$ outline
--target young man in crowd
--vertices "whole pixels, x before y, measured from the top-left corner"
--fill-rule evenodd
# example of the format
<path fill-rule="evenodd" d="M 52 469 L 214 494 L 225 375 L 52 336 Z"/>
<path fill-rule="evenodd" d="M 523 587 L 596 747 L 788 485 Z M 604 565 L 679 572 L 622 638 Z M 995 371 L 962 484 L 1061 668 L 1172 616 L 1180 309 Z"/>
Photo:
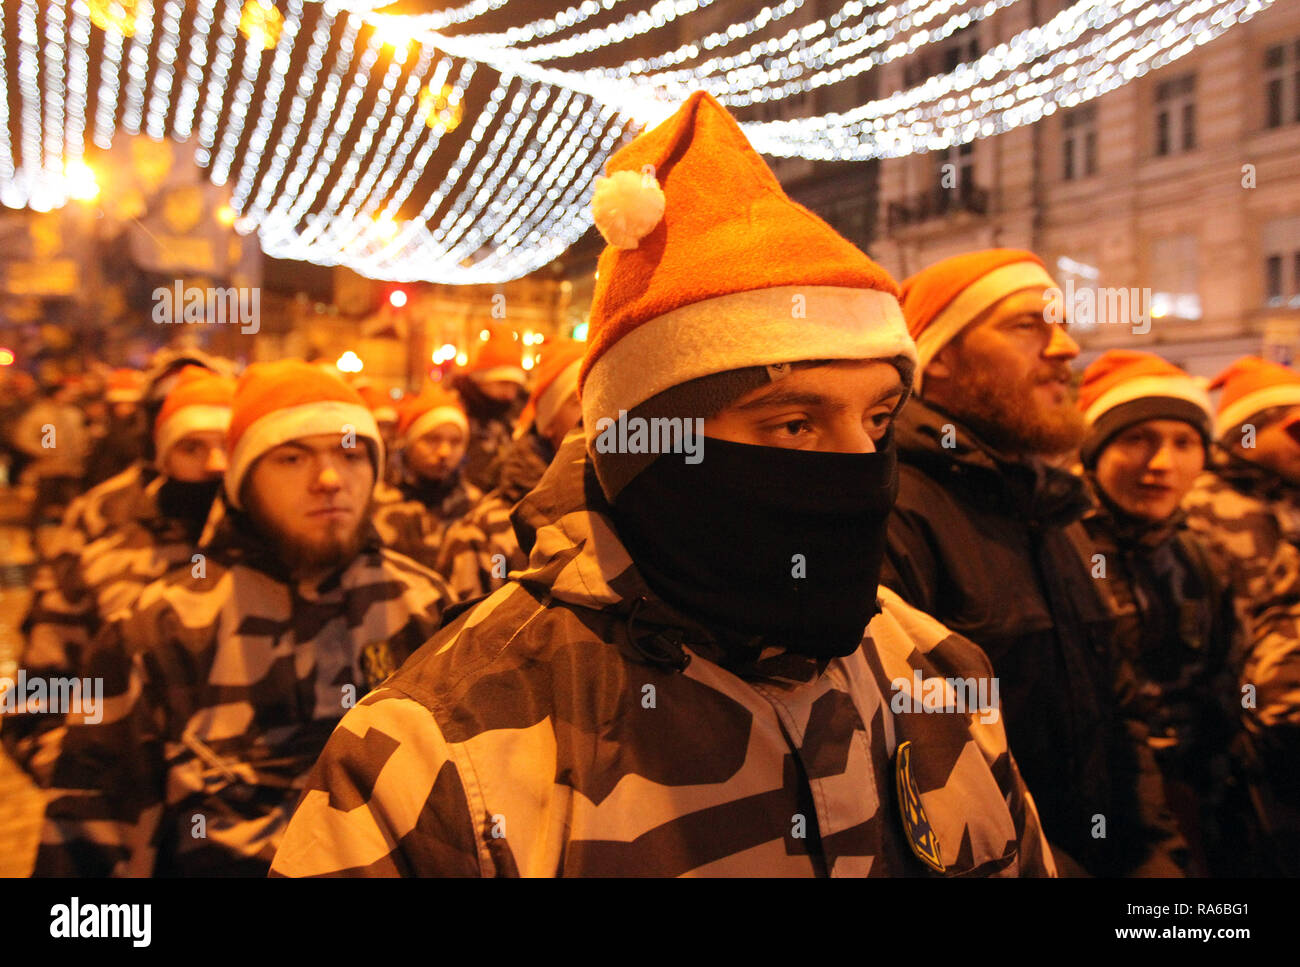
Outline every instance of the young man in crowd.
<path fill-rule="evenodd" d="M 549 345 L 534 373 L 535 380 L 529 401 L 520 417 L 518 434 L 501 459 L 497 488 L 476 504 L 470 513 L 447 530 L 435 569 L 445 576 L 458 600 L 464 601 L 490 593 L 504 584 L 508 571 L 521 569 L 528 563 L 510 519 L 512 508 L 539 483 L 565 436 L 582 422 L 577 385 L 585 344 L 572 342 Z"/>
<path fill-rule="evenodd" d="M 106 407 L 105 420 L 96 428 L 95 439 L 87 458 L 83 482 L 86 487 L 92 487 L 120 473 L 142 458 L 145 450 L 145 441 L 152 427 L 146 425 L 141 404 L 145 387 L 144 373 L 130 369 L 118 369 L 109 374 L 103 400 Z"/>
<path fill-rule="evenodd" d="M 996 249 L 952 257 L 921 271 L 903 284 L 902 305 L 920 357 L 919 392 L 900 416 L 897 433 L 901 469 L 899 498 L 890 524 L 885 582 L 909 602 L 978 644 L 987 653 L 1000 682 L 1002 707 L 1010 743 L 1037 803 L 1062 872 L 1112 873 L 1123 862 L 1105 828 L 1117 820 L 1110 790 L 1110 763 L 1118 738 L 1111 711 L 1107 657 L 1113 623 L 1089 573 L 1087 540 L 1077 521 L 1091 504 L 1082 480 L 1044 460 L 1075 448 L 1083 437 L 1083 420 L 1070 397 L 1071 363 L 1079 351 L 1063 325 L 1051 324 L 1048 300 L 1056 286 L 1040 260 L 1028 251 Z"/>
<path fill-rule="evenodd" d="M 443 581 L 418 563 L 379 547 L 368 520 L 369 500 L 384 453 L 374 418 L 359 396 L 341 381 L 302 361 L 250 365 L 237 384 L 228 436 L 223 495 L 229 506 L 199 542 L 199 559 L 147 586 L 130 609 L 113 616 L 90 650 L 84 674 L 104 678 L 106 694 L 95 715 L 70 715 L 50 770 L 48 798 L 36 874 L 264 875 L 307 772 L 343 713 L 390 673 L 435 630 L 447 597 Z"/>
<path fill-rule="evenodd" d="M 464 479 L 463 468 L 469 436 L 468 420 L 459 398 L 433 385 L 403 405 L 398 422 L 397 444 L 401 449 L 402 476 L 397 487 L 397 500 L 376 505 L 373 522 L 383 544 L 433 569 L 448 529 L 466 515 L 482 498 L 482 492 Z"/>
<path fill-rule="evenodd" d="M 235 380 L 197 367 L 188 367 L 172 390 L 158 416 L 153 436 L 157 475 L 138 492 L 123 521 L 73 554 L 62 555 L 35 575 L 32 604 L 22 626 L 26 641 L 20 664 L 30 678 L 81 675 L 82 659 L 106 616 L 131 605 L 142 588 L 178 564 L 190 562 L 225 470 L 225 441 Z M 34 744 L 36 733 L 45 734 L 59 719 L 47 709 L 32 709 L 31 713 L 6 720 L 3 734 L 13 757 L 21 764 L 40 757 Z M 29 768 L 38 773 L 42 766 L 34 761 Z"/>
<path fill-rule="evenodd" d="M 467 480 L 484 492 L 496 486 L 494 464 L 512 438 L 515 420 L 522 406 L 526 376 L 522 363 L 522 349 L 508 329 L 490 328 L 488 339 L 480 344 L 466 371 L 457 377 L 455 387 L 464 403 L 469 420 L 470 438 L 463 472 Z"/>
<path fill-rule="evenodd" d="M 1300 754 L 1300 373 L 1252 356 L 1233 362 L 1210 386 L 1221 390 L 1215 422 L 1216 447 L 1210 466 L 1185 500 L 1189 524 L 1233 562 L 1239 606 L 1252 622 L 1237 695 L 1247 734 L 1241 744 L 1268 844 L 1263 853 L 1284 875 L 1300 875 L 1300 772 L 1294 766 Z"/>
<path fill-rule="evenodd" d="M 1089 428 L 1079 452 L 1086 477 L 1099 503 L 1083 520 L 1095 549 L 1092 572 L 1117 618 L 1112 655 L 1117 706 L 1129 734 L 1132 759 L 1122 761 L 1113 774 L 1117 794 L 1130 802 L 1112 821 L 1110 835 L 1124 845 L 1132 876 L 1242 874 L 1251 851 L 1239 835 L 1242 800 L 1234 794 L 1230 749 L 1240 710 L 1228 659 L 1238 632 L 1229 570 L 1211 547 L 1187 527 L 1181 504 L 1204 467 L 1212 430 L 1213 408 L 1202 384 L 1153 353 L 1111 349 L 1084 371 L 1078 403 Z"/>
<path fill-rule="evenodd" d="M 915 690 L 923 677 L 970 676 L 988 683 L 991 672 L 979 649 L 876 585 L 897 474 L 889 423 L 908 393 L 915 357 L 889 275 L 786 194 L 729 114 L 710 96 L 697 92 L 670 118 L 614 155 L 593 201 L 595 220 L 605 236 L 581 386 L 585 439 L 572 434 L 516 514 L 535 539 L 529 567 L 437 635 L 385 685 L 346 715 L 310 778 L 272 870 L 281 874 L 638 875 L 1046 875 L 1053 871 L 1032 803 L 1011 757 L 996 709 L 955 704 L 942 714 L 925 714 Z"/>

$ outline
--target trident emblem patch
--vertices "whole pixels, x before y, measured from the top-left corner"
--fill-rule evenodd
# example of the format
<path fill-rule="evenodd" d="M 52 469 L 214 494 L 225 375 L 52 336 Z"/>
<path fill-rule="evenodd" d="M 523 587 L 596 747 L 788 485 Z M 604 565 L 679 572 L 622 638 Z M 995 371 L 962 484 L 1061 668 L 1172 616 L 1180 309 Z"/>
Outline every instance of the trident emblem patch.
<path fill-rule="evenodd" d="M 899 805 L 905 832 L 914 854 L 929 867 L 940 873 L 946 872 L 937 836 L 929 824 L 912 771 L 910 761 L 911 741 L 905 741 L 898 746 L 896 754 L 896 785 Z"/>

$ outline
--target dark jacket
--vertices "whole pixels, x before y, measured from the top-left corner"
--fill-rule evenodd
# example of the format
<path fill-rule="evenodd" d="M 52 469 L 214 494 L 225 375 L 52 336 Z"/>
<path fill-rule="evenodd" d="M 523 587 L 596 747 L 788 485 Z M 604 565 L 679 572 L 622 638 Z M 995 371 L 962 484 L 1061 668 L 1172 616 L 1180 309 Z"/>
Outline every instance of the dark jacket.
<path fill-rule="evenodd" d="M 1135 799 L 1144 826 L 1149 850 L 1166 850 L 1186 871 L 1202 875 L 1213 872 L 1223 851 L 1221 826 L 1230 776 L 1229 748 L 1235 730 L 1233 661 L 1234 645 L 1239 639 L 1228 564 L 1187 527 L 1183 511 L 1159 523 L 1134 518 L 1117 507 L 1090 481 L 1099 502 L 1083 521 L 1100 559 L 1092 570 L 1116 620 L 1112 659 L 1116 703 L 1132 742 L 1133 760 L 1125 764 L 1130 774 L 1117 778 L 1117 792 Z M 1190 853 L 1177 857 L 1170 845 L 1180 835 Z"/>
<path fill-rule="evenodd" d="M 1081 479 L 1036 460 L 1020 460 L 994 452 L 955 419 L 917 398 L 901 411 L 896 428 L 900 457 L 900 492 L 891 524 L 882 583 L 985 650 L 998 677 L 1009 742 L 1039 808 L 1047 838 L 1093 874 L 1113 874 L 1118 850 L 1101 832 L 1114 813 L 1110 774 L 1112 758 L 1121 744 L 1111 710 L 1108 657 L 1112 620 L 1089 575 L 1087 538 L 1078 522 L 1091 503 Z"/>

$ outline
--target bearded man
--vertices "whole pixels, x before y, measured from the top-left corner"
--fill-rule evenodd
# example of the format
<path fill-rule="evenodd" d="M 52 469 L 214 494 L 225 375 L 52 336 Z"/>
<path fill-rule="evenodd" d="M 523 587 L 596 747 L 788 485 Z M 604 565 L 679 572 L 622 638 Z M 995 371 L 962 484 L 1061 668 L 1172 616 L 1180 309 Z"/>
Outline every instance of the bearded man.
<path fill-rule="evenodd" d="M 1018 250 L 989 250 L 957 256 L 927 268 L 904 283 L 901 303 L 919 355 L 918 393 L 899 417 L 900 494 L 890 525 L 884 584 L 985 649 L 999 678 L 1008 738 L 1039 808 L 1061 872 L 1104 874 L 1117 868 L 1105 825 L 1116 821 L 1109 777 L 1119 740 L 1110 708 L 1107 657 L 1112 621 L 1092 578 L 1095 560 L 1079 520 L 1091 504 L 1082 481 L 1047 461 L 1079 445 L 1086 427 L 1070 395 L 1071 363 L 1080 349 L 1049 310 L 1060 291 L 1036 255 Z"/>
<path fill-rule="evenodd" d="M 83 715 L 69 713 L 54 754 L 36 875 L 265 875 L 307 771 L 341 717 L 433 633 L 449 597 L 442 579 L 410 559 L 380 546 L 369 522 L 370 498 L 384 453 L 375 419 L 355 390 L 316 367 L 293 360 L 250 365 L 237 384 L 231 411 L 223 489 L 191 566 L 172 571 L 143 589 L 134 605 L 111 616 L 90 649 L 83 674 L 103 680 L 103 699 Z"/>

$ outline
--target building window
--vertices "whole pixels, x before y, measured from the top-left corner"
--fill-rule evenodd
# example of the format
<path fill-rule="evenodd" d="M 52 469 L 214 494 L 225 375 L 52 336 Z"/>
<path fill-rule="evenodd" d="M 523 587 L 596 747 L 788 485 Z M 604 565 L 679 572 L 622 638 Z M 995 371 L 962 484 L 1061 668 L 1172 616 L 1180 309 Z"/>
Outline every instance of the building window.
<path fill-rule="evenodd" d="M 1290 43 L 1272 46 L 1266 50 L 1264 59 L 1266 104 L 1266 127 L 1275 128 L 1292 123 L 1300 123 L 1300 39 Z"/>
<path fill-rule="evenodd" d="M 1068 181 L 1095 175 L 1097 168 L 1097 139 L 1096 104 L 1087 104 L 1065 112 L 1063 119 L 1063 178 Z"/>
<path fill-rule="evenodd" d="M 1150 314 L 1153 319 L 1173 318 L 1185 320 L 1201 319 L 1202 312 L 1199 291 L 1199 270 L 1197 238 L 1189 233 L 1155 239 L 1151 246 L 1149 278 L 1151 282 Z"/>
<path fill-rule="evenodd" d="M 1195 87 L 1195 74 L 1188 74 L 1163 81 L 1156 85 L 1155 148 L 1156 155 L 1165 156 L 1193 150 L 1196 146 Z"/>
<path fill-rule="evenodd" d="M 1270 307 L 1283 307 L 1300 308 L 1300 217 L 1272 219 L 1264 225 L 1262 247 L 1264 261 L 1264 288 L 1265 304 Z"/>

